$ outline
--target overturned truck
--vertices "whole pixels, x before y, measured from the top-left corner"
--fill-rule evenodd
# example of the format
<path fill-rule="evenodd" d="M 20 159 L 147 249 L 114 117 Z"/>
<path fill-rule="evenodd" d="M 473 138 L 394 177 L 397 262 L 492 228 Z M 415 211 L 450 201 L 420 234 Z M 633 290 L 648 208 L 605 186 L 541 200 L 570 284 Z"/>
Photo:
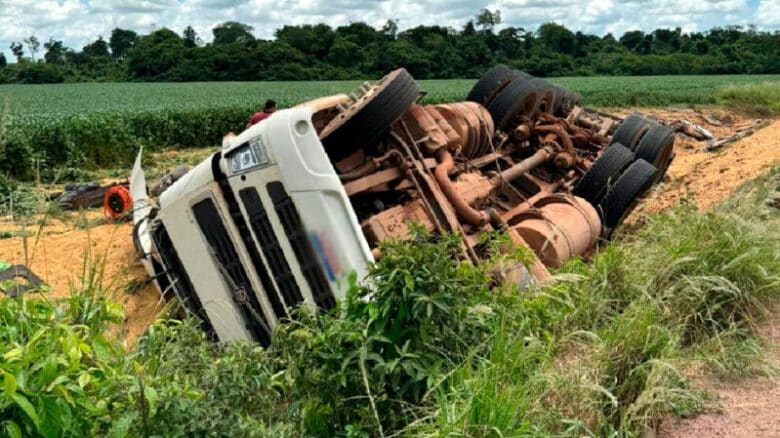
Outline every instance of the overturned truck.
<path fill-rule="evenodd" d="M 433 232 L 451 232 L 463 235 L 462 259 L 478 264 L 486 255 L 482 235 L 496 230 L 506 233 L 514 245 L 530 248 L 537 257 L 533 264 L 506 267 L 502 274 L 521 289 L 530 281 L 548 281 L 548 267 L 556 268 L 568 259 L 586 254 L 619 224 L 642 195 L 663 176 L 673 157 L 674 134 L 668 128 L 635 114 L 622 121 L 581 108 L 578 95 L 500 64 L 484 74 L 462 103 L 419 105 L 423 93 L 405 69 L 395 70 L 377 82 L 363 84 L 354 95 L 327 96 L 280 112 L 239 134 L 226 137 L 221 150 L 176 181 L 154 201 L 147 198 L 139 155 L 130 184 L 134 202 L 134 240 L 148 270 L 164 295 L 177 298 L 188 312 L 200 318 L 204 329 L 213 340 L 250 339 L 267 345 L 273 327 L 301 303 L 328 310 L 345 294 L 351 272 L 362 278 L 372 260 L 381 257 L 380 242 L 408 237 L 411 221 Z"/>

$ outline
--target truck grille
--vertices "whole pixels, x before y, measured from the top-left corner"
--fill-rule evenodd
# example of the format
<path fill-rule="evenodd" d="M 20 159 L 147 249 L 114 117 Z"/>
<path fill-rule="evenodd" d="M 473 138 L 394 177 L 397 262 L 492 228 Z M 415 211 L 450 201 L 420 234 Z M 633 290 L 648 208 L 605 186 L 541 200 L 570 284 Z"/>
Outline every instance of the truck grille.
<path fill-rule="evenodd" d="M 226 179 L 219 166 L 219 161 L 220 153 L 215 153 L 212 159 L 212 172 L 228 207 L 231 218 L 238 231 L 244 245 L 254 266 L 256 273 L 259 277 L 266 296 L 270 303 L 277 318 L 282 318 L 287 316 L 286 311 L 277 292 L 250 232 L 228 180 Z"/>
<path fill-rule="evenodd" d="M 267 183 L 267 191 L 274 205 L 275 210 L 283 226 L 288 239 L 305 278 L 312 292 L 314 300 L 318 307 L 325 309 L 329 309 L 335 305 L 335 300 L 332 294 L 327 280 L 304 228 L 293 199 L 288 195 L 280 181 Z"/>
<path fill-rule="evenodd" d="M 238 191 L 249 217 L 249 222 L 259 242 L 275 281 L 288 307 L 294 307 L 301 303 L 303 299 L 301 292 L 271 225 L 259 194 L 255 188 L 246 188 Z"/>
<path fill-rule="evenodd" d="M 162 275 L 157 275 L 157 280 L 164 294 L 171 290 L 189 315 L 196 317 L 200 321 L 201 329 L 205 332 L 208 339 L 218 342 L 218 338 L 211 322 L 207 315 L 199 298 L 179 258 L 166 229 L 161 222 L 152 229 L 152 238 L 165 270 Z"/>
<path fill-rule="evenodd" d="M 235 300 L 239 303 L 244 314 L 246 324 L 256 341 L 267 346 L 270 342 L 271 333 L 266 319 L 253 289 L 250 281 L 213 201 L 209 199 L 205 199 L 193 205 L 192 211 L 203 235 L 211 248 L 222 273 L 233 291 Z"/>

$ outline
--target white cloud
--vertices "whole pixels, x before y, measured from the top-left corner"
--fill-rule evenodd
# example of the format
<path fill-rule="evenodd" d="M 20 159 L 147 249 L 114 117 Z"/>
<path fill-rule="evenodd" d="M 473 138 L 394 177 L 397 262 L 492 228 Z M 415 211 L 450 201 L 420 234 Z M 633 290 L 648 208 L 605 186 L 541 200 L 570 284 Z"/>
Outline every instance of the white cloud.
<path fill-rule="evenodd" d="M 186 26 L 192 25 L 204 41 L 211 41 L 213 26 L 228 20 L 239 21 L 253 26 L 258 38 L 272 38 L 275 30 L 286 24 L 313 24 L 323 22 L 335 27 L 359 20 L 378 27 L 388 19 L 398 19 L 401 29 L 426 24 L 460 28 L 482 8 L 499 9 L 505 25 L 534 29 L 544 22 L 554 21 L 575 30 L 599 34 L 610 32 L 617 35 L 632 29 L 650 30 L 660 27 L 680 27 L 685 31 L 702 31 L 717 25 L 756 23 L 760 28 L 772 30 L 780 28 L 780 0 L 761 0 L 751 7 L 745 0 L 445 0 L 132 0 L 0 0 L 0 48 L 10 60 L 9 44 L 35 34 L 42 42 L 50 37 L 64 40 L 66 46 L 78 49 L 102 35 L 107 38 L 114 27 L 129 28 L 143 34 L 157 28 L 168 27 L 180 33 Z"/>
<path fill-rule="evenodd" d="M 769 28 L 780 28 L 780 0 L 761 0 L 755 13 L 754 23 Z"/>

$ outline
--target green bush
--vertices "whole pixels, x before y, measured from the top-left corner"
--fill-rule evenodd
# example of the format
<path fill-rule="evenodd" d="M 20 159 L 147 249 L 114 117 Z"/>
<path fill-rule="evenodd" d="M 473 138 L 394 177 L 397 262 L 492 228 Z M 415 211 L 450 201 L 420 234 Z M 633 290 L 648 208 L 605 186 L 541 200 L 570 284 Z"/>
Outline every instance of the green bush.
<path fill-rule="evenodd" d="M 35 84 L 60 83 L 64 81 L 64 76 L 62 70 L 53 65 L 41 63 L 26 63 L 17 66 L 16 73 L 16 82 L 22 84 Z"/>
<path fill-rule="evenodd" d="M 301 313 L 298 321 L 281 327 L 274 340 L 274 350 L 287 364 L 296 364 L 287 368 L 288 381 L 293 382 L 293 398 L 305 400 L 304 423 L 309 433 L 328 437 L 350 425 L 372 432 L 395 429 L 407 421 L 414 408 L 448 371 L 462 363 L 487 340 L 495 313 L 489 289 L 489 278 L 481 271 L 455 261 L 461 248 L 460 239 L 448 235 L 433 243 L 426 243 L 431 237 L 419 231 L 412 243 L 390 243 L 383 248 L 383 256 L 369 274 L 373 288 L 353 288 L 339 317 Z"/>
<path fill-rule="evenodd" d="M 249 344 L 214 345 L 207 341 L 195 322 L 163 321 L 152 327 L 131 353 L 108 335 L 122 318 L 121 312 L 100 293 L 100 277 L 93 272 L 82 290 L 72 290 L 70 299 L 58 301 L 30 296 L 0 300 L 0 352 L 6 360 L 0 364 L 7 390 L 0 395 L 1 426 L 12 436 L 108 435 L 113 436 L 180 436 L 225 435 L 236 436 L 361 434 L 395 430 L 406 423 L 429 389 L 441 384 L 447 371 L 463 363 L 477 349 L 486 348 L 495 312 L 489 279 L 483 271 L 458 262 L 452 255 L 460 252 L 460 239 L 450 236 L 437 239 L 420 232 L 414 245 L 395 243 L 384 248 L 386 256 L 371 271 L 372 290 L 354 285 L 342 309 L 319 315 L 300 309 L 295 319 L 275 332 L 273 346 L 268 350 Z"/>
<path fill-rule="evenodd" d="M 8 436 L 98 436 L 111 422 L 112 401 L 115 395 L 106 383 L 116 378 L 115 362 L 125 353 L 117 343 L 109 339 L 106 332 L 109 325 L 121 322 L 121 308 L 107 301 L 91 283 L 85 288 L 59 304 L 46 297 L 34 299 L 17 298 L 0 300 L 0 351 L 3 359 L 0 363 L 3 385 L 0 395 L 0 429 Z"/>

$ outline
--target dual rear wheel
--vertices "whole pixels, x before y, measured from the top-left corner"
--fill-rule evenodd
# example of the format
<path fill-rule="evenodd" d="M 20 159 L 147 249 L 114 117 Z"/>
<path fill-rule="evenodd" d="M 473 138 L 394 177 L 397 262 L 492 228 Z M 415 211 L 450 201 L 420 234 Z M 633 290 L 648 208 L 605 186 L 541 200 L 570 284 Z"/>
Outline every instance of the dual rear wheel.
<path fill-rule="evenodd" d="M 667 127 L 645 118 L 636 113 L 626 118 L 618 127 L 612 138 L 612 144 L 621 144 L 633 151 L 637 158 L 643 159 L 660 170 L 656 176 L 656 180 L 663 178 L 674 155 L 674 132 Z"/>
<path fill-rule="evenodd" d="M 612 143 L 593 164 L 586 174 L 582 177 L 573 190 L 573 194 L 583 198 L 596 207 L 604 225 L 608 230 L 617 226 L 631 210 L 635 204 L 653 184 L 658 173 L 657 168 L 645 160 L 636 156 L 630 149 L 619 143 Z"/>
<path fill-rule="evenodd" d="M 611 145 L 606 149 L 574 187 L 573 193 L 585 199 L 596 206 L 605 227 L 611 229 L 617 226 L 626 216 L 637 202 L 650 188 L 654 184 L 660 181 L 671 163 L 674 153 L 674 134 L 672 130 L 655 122 L 645 119 L 637 114 L 632 114 L 623 121 L 613 136 Z"/>
<path fill-rule="evenodd" d="M 565 118 L 575 105 L 580 103 L 581 97 L 577 94 L 556 86 L 552 85 L 543 79 L 534 77 L 524 72 L 511 69 L 501 63 L 487 71 L 475 85 L 467 96 L 467 100 L 479 103 L 488 108 L 494 120 L 497 129 L 504 130 L 512 129 L 512 123 L 524 118 L 532 119 L 540 112 L 551 113 Z"/>

